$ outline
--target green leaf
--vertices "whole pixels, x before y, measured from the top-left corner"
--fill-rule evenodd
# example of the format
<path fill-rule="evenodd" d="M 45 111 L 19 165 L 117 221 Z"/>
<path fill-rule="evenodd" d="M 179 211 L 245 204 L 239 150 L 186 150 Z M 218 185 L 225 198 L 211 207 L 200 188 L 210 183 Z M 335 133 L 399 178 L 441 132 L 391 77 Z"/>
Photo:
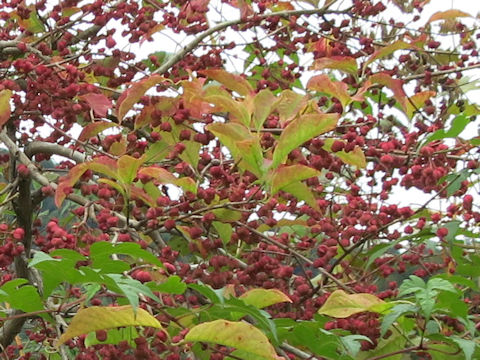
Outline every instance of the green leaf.
<path fill-rule="evenodd" d="M 208 130 L 218 137 L 222 144 L 226 146 L 235 160 L 239 162 L 239 166 L 243 169 L 247 170 L 259 177 L 263 172 L 263 156 L 258 137 L 251 134 L 247 127 L 238 123 L 228 122 L 230 123 L 212 123 L 207 126 L 207 130 Z"/>
<path fill-rule="evenodd" d="M 316 176 L 320 176 L 321 173 L 317 170 L 313 168 L 304 165 L 298 164 L 287 166 L 282 166 L 274 170 L 272 175 L 271 182 L 271 191 L 272 195 L 276 193 L 283 188 L 291 184 Z"/>
<path fill-rule="evenodd" d="M 1 286 L 0 290 L 9 295 L 5 296 L 0 295 L 0 299 L 5 302 L 8 302 L 12 308 L 21 310 L 25 312 L 30 312 L 42 310 L 44 309 L 44 305 L 37 290 L 34 286 L 30 285 L 25 285 L 28 281 L 24 279 L 15 279 L 8 282 Z"/>
<path fill-rule="evenodd" d="M 407 313 L 416 313 L 418 309 L 414 304 L 399 304 L 394 306 L 390 312 L 384 316 L 380 329 L 381 331 L 381 336 L 383 337 L 394 322 L 401 316 Z"/>
<path fill-rule="evenodd" d="M 85 126 L 82 130 L 78 139 L 79 141 L 84 142 L 90 139 L 90 138 L 99 134 L 105 130 L 109 128 L 115 127 L 119 125 L 117 124 L 112 122 L 104 121 L 96 121 Z"/>
<path fill-rule="evenodd" d="M 113 244 L 109 242 L 97 242 L 92 244 L 90 248 L 90 257 L 94 263 L 100 261 L 111 261 L 111 255 L 115 254 L 122 255 L 127 255 L 135 259 L 141 259 L 159 267 L 163 267 L 162 262 L 154 255 L 148 251 L 141 248 L 141 246 L 137 243 L 132 243 L 128 242 Z"/>
<path fill-rule="evenodd" d="M 338 157 L 346 164 L 352 165 L 358 168 L 366 168 L 366 158 L 364 153 L 359 146 L 355 146 L 355 147 L 351 152 L 340 151 L 333 154 Z M 334 141 L 337 141 L 333 138 L 325 139 L 325 143 L 323 147 L 326 151 L 331 151 L 331 147 Z"/>
<path fill-rule="evenodd" d="M 300 145 L 317 136 L 332 130 L 336 127 L 339 118 L 339 114 L 309 113 L 311 114 L 305 114 L 292 121 L 283 131 L 279 138 L 277 146 L 273 155 L 272 169 L 276 169 L 280 164 L 284 162 L 289 153 Z"/>
<path fill-rule="evenodd" d="M 186 291 L 187 287 L 187 285 L 183 282 L 179 276 L 173 275 L 174 276 L 169 276 L 167 280 L 164 282 L 160 284 L 156 284 L 150 283 L 148 284 L 151 289 L 157 291 L 164 293 L 172 294 L 176 294 L 178 295 L 182 294 Z M 154 284 L 152 285 L 150 287 L 150 284 Z"/>
<path fill-rule="evenodd" d="M 340 339 L 348 353 L 353 357 L 356 358 L 361 348 L 361 344 L 360 341 L 367 341 L 371 343 L 373 342 L 368 337 L 361 335 L 346 335 L 348 336 L 344 336 L 340 337 Z"/>
<path fill-rule="evenodd" d="M 275 350 L 266 337 L 261 331 L 249 323 L 243 322 L 234 322 L 221 319 L 200 324 L 191 328 L 185 337 L 185 341 L 207 342 L 232 347 L 242 351 L 268 359 L 281 359 L 276 354 Z"/>
<path fill-rule="evenodd" d="M 247 305 L 252 305 L 258 308 L 262 308 L 267 307 L 274 304 L 285 302 L 292 302 L 290 298 L 281 291 L 277 289 L 268 289 L 258 288 L 249 290 L 243 294 L 238 298 L 242 299 Z"/>
<path fill-rule="evenodd" d="M 229 243 L 231 241 L 231 237 L 233 233 L 232 226 L 230 224 L 217 221 L 213 221 L 212 224 L 217 232 L 220 238 L 221 238 L 224 245 Z"/>
<path fill-rule="evenodd" d="M 323 305 L 318 311 L 319 314 L 322 314 L 337 318 L 345 318 L 358 313 L 368 311 L 373 311 L 376 306 L 384 304 L 385 302 L 374 295 L 366 293 L 348 294 L 342 290 L 335 290 Z"/>
<path fill-rule="evenodd" d="M 84 341 L 85 345 L 87 348 L 94 345 L 101 344 L 108 344 L 117 345 L 123 341 L 127 341 L 133 349 L 136 345 L 134 339 L 138 338 L 139 334 L 135 327 L 131 326 L 123 328 L 119 328 L 109 329 L 107 332 L 107 339 L 104 341 L 98 341 L 96 337 L 96 333 L 92 332 L 87 335 Z"/>
<path fill-rule="evenodd" d="M 314 209 L 318 210 L 319 208 L 314 195 L 309 186 L 304 183 L 300 182 L 296 182 L 285 186 L 282 190 L 286 192 L 295 196 L 298 200 L 303 201 Z"/>
<path fill-rule="evenodd" d="M 395 352 L 401 349 L 405 348 L 406 337 L 397 330 L 393 328 L 392 335 L 385 339 L 382 334 L 377 346 L 373 350 L 360 352 L 356 357 L 356 360 L 366 360 L 384 355 L 390 354 Z M 389 360 L 401 360 L 404 354 L 399 354 L 397 355 L 391 355 L 385 358 Z"/>
<path fill-rule="evenodd" d="M 184 141 L 182 143 L 185 145 L 185 149 L 179 156 L 181 159 L 189 164 L 195 169 L 196 169 L 200 158 L 199 154 L 202 146 L 203 145 L 195 141 Z"/>
<path fill-rule="evenodd" d="M 220 296 L 215 292 L 208 286 L 203 284 L 188 284 L 187 286 L 200 294 L 204 296 L 214 304 L 223 303 L 224 301 L 223 297 Z"/>
<path fill-rule="evenodd" d="M 153 293 L 149 287 L 134 279 L 128 278 L 120 274 L 109 274 L 105 276 L 114 280 L 115 284 L 121 291 L 125 295 L 133 309 L 136 310 L 139 304 L 139 295 L 142 294 L 151 298 L 156 301 L 161 302 L 161 300 L 155 295 Z"/>
<path fill-rule="evenodd" d="M 120 327 L 127 326 L 145 326 L 157 328 L 161 328 L 160 323 L 154 317 L 144 310 L 140 308 L 135 311 L 131 306 L 103 307 L 95 306 L 79 310 L 72 320 L 65 333 L 59 339 L 56 343 L 57 348 L 67 341 L 77 336 L 89 333 L 94 331 Z"/>
<path fill-rule="evenodd" d="M 10 101 L 11 96 L 13 91 L 6 89 L 0 91 L 0 127 L 4 125 L 9 119 L 11 114 Z"/>
<path fill-rule="evenodd" d="M 438 130 L 429 136 L 426 141 L 424 145 L 436 140 L 447 138 L 457 138 L 460 134 L 466 127 L 470 122 L 470 118 L 463 114 L 461 114 L 454 118 L 448 131 L 442 129 Z"/>

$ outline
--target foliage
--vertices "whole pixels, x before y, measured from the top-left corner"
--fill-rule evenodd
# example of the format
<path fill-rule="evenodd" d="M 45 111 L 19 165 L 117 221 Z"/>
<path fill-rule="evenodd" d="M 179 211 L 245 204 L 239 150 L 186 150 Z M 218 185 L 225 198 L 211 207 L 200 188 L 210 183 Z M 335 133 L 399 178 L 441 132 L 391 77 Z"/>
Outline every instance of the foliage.
<path fill-rule="evenodd" d="M 467 95 L 477 85 L 471 71 L 480 68 L 477 46 L 479 20 L 463 8 L 434 12 L 429 1 L 380 1 L 361 0 L 245 1 L 45 1 L 3 0 L 0 21 L 0 140 L 5 150 L 1 155 L 0 212 L 0 351 L 3 359 L 214 359 L 363 359 L 480 359 L 479 338 L 480 275 L 478 190 L 480 137 L 470 135 L 480 108 Z M 177 46 L 167 46 L 166 38 L 178 41 Z"/>

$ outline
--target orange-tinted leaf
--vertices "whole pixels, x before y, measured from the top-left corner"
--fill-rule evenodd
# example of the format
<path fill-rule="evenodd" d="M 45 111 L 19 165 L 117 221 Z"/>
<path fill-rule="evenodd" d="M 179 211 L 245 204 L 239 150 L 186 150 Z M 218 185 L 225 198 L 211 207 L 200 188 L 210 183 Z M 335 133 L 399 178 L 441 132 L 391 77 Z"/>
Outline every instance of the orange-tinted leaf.
<path fill-rule="evenodd" d="M 166 79 L 159 75 L 154 75 L 134 83 L 126 90 L 121 94 L 117 102 L 117 116 L 119 121 L 121 122 L 128 111 L 132 108 L 134 104 L 138 102 L 143 95 L 144 95 L 146 91 L 155 85 L 166 81 Z"/>
<path fill-rule="evenodd" d="M 156 207 L 156 201 L 148 194 L 142 189 L 132 184 L 128 189 L 129 192 L 132 200 L 134 200 L 138 199 L 142 201 L 151 207 Z"/>
<path fill-rule="evenodd" d="M 430 23 L 434 21 L 452 19 L 460 17 L 471 17 L 471 15 L 467 13 L 460 10 L 454 9 L 450 9 L 452 10 L 441 11 L 434 13 L 430 18 L 427 23 Z"/>
<path fill-rule="evenodd" d="M 83 128 L 78 140 L 82 142 L 89 140 L 90 138 L 95 136 L 107 129 L 113 127 L 118 126 L 118 124 L 112 122 L 102 121 L 98 121 L 89 124 Z"/>
<path fill-rule="evenodd" d="M 422 92 L 416 93 L 416 94 L 409 98 L 406 104 L 406 112 L 407 116 L 411 119 L 413 115 L 416 111 L 424 106 L 426 100 L 427 100 L 436 95 L 436 91 L 424 91 Z"/>
<path fill-rule="evenodd" d="M 138 159 L 133 157 L 129 155 L 124 155 L 119 158 L 117 162 L 118 170 L 118 176 L 121 181 L 125 184 L 131 184 L 137 175 L 137 172 L 139 168 L 144 162 L 143 158 Z"/>
<path fill-rule="evenodd" d="M 206 101 L 215 105 L 216 110 L 223 111 L 230 113 L 235 119 L 248 126 L 250 123 L 250 115 L 245 105 L 233 99 L 229 96 L 221 95 L 210 95 L 203 98 Z"/>
<path fill-rule="evenodd" d="M 60 182 L 56 189 L 55 198 L 55 204 L 59 209 L 66 196 L 64 189 L 73 187 L 88 168 L 88 163 L 82 163 L 77 165 L 70 169 L 68 174 L 64 180 Z"/>
<path fill-rule="evenodd" d="M 385 73 L 376 73 L 378 74 L 371 75 L 368 79 L 368 81 L 386 86 L 393 92 L 395 100 L 399 103 L 402 110 L 406 113 L 407 102 L 407 98 L 405 93 L 403 89 L 403 81 L 399 79 L 394 79 L 389 75 Z"/>
<path fill-rule="evenodd" d="M 95 306 L 79 310 L 73 318 L 66 331 L 59 339 L 55 345 L 58 347 L 69 340 L 75 337 L 95 331 L 126 326 L 144 326 L 148 327 L 161 328 L 161 324 L 151 315 L 146 311 L 138 307 L 135 313 L 131 305 L 125 305 L 127 306 L 105 307 Z"/>
<path fill-rule="evenodd" d="M 239 298 L 243 300 L 246 304 L 254 306 L 258 308 L 262 308 L 273 305 L 278 303 L 287 302 L 291 303 L 292 301 L 288 296 L 281 291 L 277 289 L 268 289 L 258 288 L 249 290 L 240 296 Z"/>
<path fill-rule="evenodd" d="M 307 179 L 311 177 L 318 176 L 320 175 L 320 172 L 310 167 L 303 165 L 299 164 L 295 164 L 290 166 L 282 166 L 276 169 L 273 173 L 271 183 L 272 190 L 270 191 L 274 194 L 289 184 Z"/>
<path fill-rule="evenodd" d="M 145 167 L 139 170 L 137 174 L 145 175 L 149 176 L 156 180 L 160 183 L 167 184 L 175 184 L 177 180 L 177 179 L 173 174 L 162 168 L 158 167 L 151 166 L 149 167 Z"/>
<path fill-rule="evenodd" d="M 273 155 L 273 161 L 271 166 L 274 170 L 277 166 L 284 162 L 289 153 L 294 149 L 305 142 L 319 135 L 332 130 L 335 128 L 340 115 L 336 114 L 311 113 L 302 115 L 290 123 L 283 131 L 278 141 L 277 146 Z"/>
<path fill-rule="evenodd" d="M 209 69 L 205 70 L 199 71 L 199 73 L 205 75 L 210 78 L 219 82 L 224 85 L 227 89 L 234 91 L 243 96 L 251 95 L 254 91 L 248 81 L 243 77 L 239 75 L 232 74 L 222 69 Z"/>
<path fill-rule="evenodd" d="M 269 89 L 264 89 L 258 92 L 253 100 L 254 107 L 253 114 L 253 121 L 257 130 L 261 128 L 266 119 L 271 112 L 274 104 L 276 100 L 276 98 L 273 94 Z"/>
<path fill-rule="evenodd" d="M 94 112 L 97 115 L 101 117 L 106 117 L 108 110 L 112 108 L 112 103 L 109 98 L 102 94 L 92 93 L 82 95 L 78 97 L 87 102 L 90 107 Z"/>
<path fill-rule="evenodd" d="M 109 157 L 105 156 L 101 156 L 96 158 L 92 161 L 86 164 L 88 165 L 88 169 L 116 179 L 117 179 L 118 175 L 118 170 L 117 161 Z"/>
<path fill-rule="evenodd" d="M 164 29 L 165 27 L 165 25 L 161 24 L 157 24 L 149 29 L 142 37 L 139 43 L 141 45 L 146 41 L 151 39 L 153 34 Z"/>
<path fill-rule="evenodd" d="M 304 108 L 308 101 L 308 97 L 294 92 L 294 91 L 287 89 L 281 93 L 273 107 L 273 108 L 277 110 L 279 115 L 279 119 L 281 123 L 291 120 L 296 117 L 299 111 Z"/>
<path fill-rule="evenodd" d="M 205 78 L 195 78 L 190 81 L 182 81 L 183 92 L 182 97 L 185 108 L 189 109 L 190 114 L 194 117 L 200 118 L 206 113 L 210 113 L 213 107 L 205 101 L 202 98 L 204 94 L 203 86 L 206 80 Z"/>
<path fill-rule="evenodd" d="M 353 75 L 357 75 L 358 71 L 358 66 L 355 58 L 351 57 L 343 56 L 334 56 L 330 57 L 325 57 L 315 60 L 312 66 L 312 69 L 315 70 L 331 69 L 340 70 L 349 73 Z"/>
<path fill-rule="evenodd" d="M 348 92 L 348 85 L 340 81 L 332 81 L 326 74 L 322 74 L 313 77 L 308 81 L 307 85 L 307 89 L 314 90 L 318 92 L 325 93 L 331 96 L 338 98 L 344 108 L 351 102 L 351 98 Z"/>
<path fill-rule="evenodd" d="M 411 45 L 401 40 L 397 40 L 399 41 L 393 42 L 393 43 L 383 47 L 372 54 L 366 62 L 364 66 L 365 68 L 371 63 L 378 59 L 391 55 L 395 51 L 409 48 L 413 47 Z"/>
<path fill-rule="evenodd" d="M 40 19 L 38 15 L 37 11 L 34 5 L 30 5 L 26 8 L 29 10 L 29 18 L 25 19 L 17 14 L 17 10 L 12 13 L 12 17 L 16 19 L 21 26 L 29 31 L 34 34 L 45 31 L 45 27 L 43 23 Z"/>
<path fill-rule="evenodd" d="M 337 318 L 345 318 L 355 314 L 367 311 L 374 311 L 377 306 L 385 304 L 385 302 L 374 295 L 366 293 L 348 294 L 342 290 L 335 290 L 329 297 L 322 307 L 318 310 L 318 314 L 322 314 Z"/>
<path fill-rule="evenodd" d="M 11 113 L 10 103 L 10 99 L 12 94 L 11 90 L 3 89 L 5 90 L 0 91 L 0 126 L 2 126 L 9 120 Z"/>
<path fill-rule="evenodd" d="M 202 323 L 191 328 L 185 337 L 185 341 L 190 342 L 207 342 L 232 347 L 245 352 L 252 356 L 257 356 L 264 359 L 273 360 L 279 359 L 274 348 L 270 343 L 264 333 L 254 326 L 243 321 L 235 322 L 220 319 L 214 321 Z"/>

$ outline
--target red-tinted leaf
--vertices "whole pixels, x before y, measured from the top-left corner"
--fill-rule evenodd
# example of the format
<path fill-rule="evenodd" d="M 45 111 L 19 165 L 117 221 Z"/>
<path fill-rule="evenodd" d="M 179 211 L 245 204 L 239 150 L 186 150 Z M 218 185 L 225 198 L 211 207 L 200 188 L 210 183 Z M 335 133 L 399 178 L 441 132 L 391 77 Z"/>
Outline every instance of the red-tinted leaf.
<path fill-rule="evenodd" d="M 146 204 L 151 207 L 155 207 L 157 206 L 155 200 L 150 196 L 142 189 L 132 184 L 128 189 L 129 192 L 132 200 L 134 200 L 138 199 L 142 201 Z"/>
<path fill-rule="evenodd" d="M 9 119 L 11 114 L 10 101 L 10 100 L 12 93 L 10 90 L 4 90 L 0 91 L 0 126 L 3 126 Z"/>
<path fill-rule="evenodd" d="M 66 195 L 64 191 L 65 189 L 73 187 L 80 178 L 85 172 L 88 168 L 88 163 L 82 163 L 77 165 L 70 169 L 68 174 L 64 180 L 60 182 L 56 189 L 55 198 L 55 205 L 59 208 L 63 202 L 66 197 Z"/>
<path fill-rule="evenodd" d="M 204 94 L 203 86 L 206 80 L 205 78 L 196 78 L 190 81 L 182 81 L 183 93 L 182 97 L 184 105 L 184 107 L 188 109 L 190 113 L 193 117 L 200 118 L 206 113 L 210 113 L 213 107 L 209 104 L 202 98 Z"/>
<path fill-rule="evenodd" d="M 396 51 L 399 50 L 410 48 L 413 46 L 401 40 L 400 40 L 381 48 L 373 53 L 366 62 L 364 66 L 365 69 L 368 65 L 376 60 L 390 55 Z"/>
<path fill-rule="evenodd" d="M 84 95 L 79 96 L 80 99 L 86 101 L 95 114 L 101 117 L 106 117 L 108 110 L 112 108 L 112 103 L 109 98 L 102 94 L 93 93 L 89 93 Z"/>
<path fill-rule="evenodd" d="M 368 79 L 371 83 L 375 83 L 386 86 L 393 92 L 395 100 L 398 102 L 402 110 L 406 113 L 407 103 L 407 98 L 405 93 L 403 89 L 403 81 L 399 79 L 394 79 L 389 75 L 385 73 L 376 73 L 378 74 L 371 75 Z"/>
<path fill-rule="evenodd" d="M 451 10 L 442 11 L 434 13 L 430 18 L 427 23 L 430 23 L 434 21 L 452 19 L 460 17 L 471 17 L 471 15 L 467 13 L 460 10 L 455 9 L 451 9 Z"/>
<path fill-rule="evenodd" d="M 118 126 L 118 124 L 110 122 L 104 121 L 96 121 L 98 122 L 91 123 L 84 127 L 80 135 L 78 140 L 82 142 L 89 140 L 90 138 L 95 136 L 107 129 L 113 127 Z"/>
<path fill-rule="evenodd" d="M 352 100 L 348 92 L 348 85 L 340 81 L 332 81 L 327 75 L 323 74 L 312 77 L 307 84 L 307 89 L 313 90 L 330 95 L 339 99 L 343 107 L 349 104 Z"/>
<path fill-rule="evenodd" d="M 274 194 L 289 184 L 307 179 L 311 177 L 318 176 L 320 175 L 320 172 L 310 167 L 303 165 L 299 164 L 295 164 L 290 166 L 284 166 L 280 167 L 273 172 L 271 182 L 272 194 Z"/>
<path fill-rule="evenodd" d="M 343 56 L 334 56 L 330 57 L 325 57 L 315 60 L 312 66 L 312 69 L 315 70 L 331 69 L 340 70 L 349 73 L 353 75 L 357 75 L 358 71 L 358 66 L 355 58 L 351 57 Z"/>
<path fill-rule="evenodd" d="M 241 76 L 230 73 L 222 69 L 209 69 L 205 70 L 199 71 L 199 73 L 205 75 L 210 78 L 219 82 L 223 85 L 230 90 L 234 91 L 243 96 L 251 95 L 254 91 L 253 89 L 247 80 Z"/>
<path fill-rule="evenodd" d="M 134 104 L 138 102 L 148 89 L 155 85 L 166 81 L 166 79 L 159 75 L 154 75 L 147 78 L 134 83 L 126 90 L 121 94 L 117 102 L 117 116 L 119 121 L 121 122 L 128 111 L 132 108 Z"/>
<path fill-rule="evenodd" d="M 406 104 L 406 112 L 407 116 L 411 119 L 413 115 L 416 111 L 424 106 L 426 100 L 427 100 L 436 95 L 436 91 L 422 91 L 424 92 L 417 93 L 408 99 L 406 100 L 408 100 Z"/>
<path fill-rule="evenodd" d="M 339 118 L 339 114 L 310 113 L 302 115 L 290 123 L 283 131 L 279 139 L 277 146 L 273 155 L 273 161 L 271 167 L 274 169 L 284 162 L 289 153 L 298 146 L 311 139 L 319 135 L 332 130 L 336 127 L 337 122 Z"/>

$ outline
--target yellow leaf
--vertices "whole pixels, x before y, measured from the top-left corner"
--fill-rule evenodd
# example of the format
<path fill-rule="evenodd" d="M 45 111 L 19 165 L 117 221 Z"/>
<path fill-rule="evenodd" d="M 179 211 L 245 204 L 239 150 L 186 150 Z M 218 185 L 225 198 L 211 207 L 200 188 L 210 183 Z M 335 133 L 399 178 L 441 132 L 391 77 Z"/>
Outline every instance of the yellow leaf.
<path fill-rule="evenodd" d="M 331 294 L 325 303 L 318 311 L 319 314 L 322 314 L 337 318 L 345 318 L 355 314 L 367 311 L 375 311 L 379 308 L 378 306 L 386 303 L 374 295 L 366 293 L 348 294 L 342 290 L 337 290 Z"/>
<path fill-rule="evenodd" d="M 277 356 L 275 350 L 266 337 L 261 331 L 249 323 L 243 322 L 233 322 L 221 319 L 210 322 L 203 323 L 193 327 L 185 337 L 185 341 L 206 342 L 223 345 L 235 348 L 251 355 L 255 355 L 263 359 L 279 360 L 283 358 Z"/>
<path fill-rule="evenodd" d="M 58 347 L 69 340 L 77 336 L 89 333 L 94 331 L 120 327 L 125 326 L 145 326 L 157 328 L 161 328 L 160 323 L 151 315 L 146 311 L 140 308 L 136 309 L 136 315 L 131 305 L 112 307 L 103 307 L 95 306 L 79 310 L 72 320 L 67 330 L 59 339 L 55 345 Z"/>

